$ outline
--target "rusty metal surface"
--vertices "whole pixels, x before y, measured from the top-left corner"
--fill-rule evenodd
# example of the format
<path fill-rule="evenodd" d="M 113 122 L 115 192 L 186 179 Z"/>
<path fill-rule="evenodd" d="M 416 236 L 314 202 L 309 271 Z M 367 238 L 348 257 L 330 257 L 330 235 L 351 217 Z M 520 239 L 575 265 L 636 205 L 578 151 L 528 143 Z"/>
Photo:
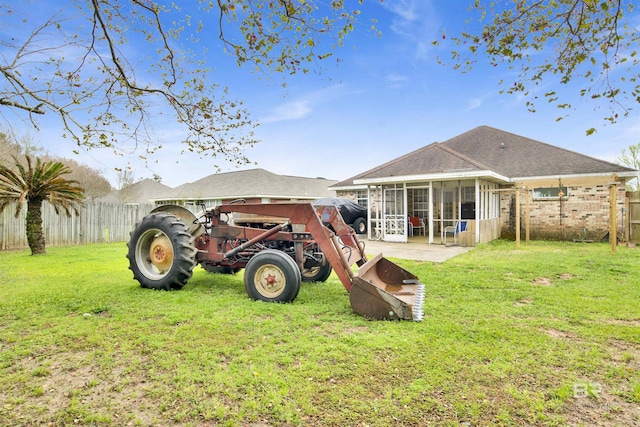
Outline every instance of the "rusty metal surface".
<path fill-rule="evenodd" d="M 423 316 L 422 306 L 424 297 L 424 286 L 417 277 L 385 258 L 380 254 L 368 261 L 366 256 L 363 242 L 359 241 L 353 229 L 345 223 L 338 209 L 334 206 L 313 206 L 308 203 L 284 203 L 280 204 L 243 204 L 223 205 L 207 213 L 210 232 L 194 235 L 195 244 L 198 251 L 198 262 L 207 262 L 211 265 L 216 265 L 242 268 L 251 257 L 260 251 L 260 245 L 270 240 L 294 243 L 295 249 L 295 260 L 301 270 L 305 267 L 301 247 L 306 243 L 316 243 L 350 295 L 350 302 L 355 312 L 371 319 L 408 320 L 421 321 Z M 226 215 L 232 217 L 234 213 L 251 214 L 261 217 L 284 218 L 277 225 L 266 228 L 256 228 L 230 225 L 222 218 Z M 180 214 L 184 221 L 193 223 L 194 216 L 184 214 L 181 209 L 172 209 L 168 212 Z M 352 265 L 358 265 L 358 272 L 354 273 Z M 285 227 L 291 225 L 291 231 L 284 231 Z M 243 255 L 240 260 L 234 255 Z"/>
<path fill-rule="evenodd" d="M 151 213 L 162 212 L 168 213 L 174 215 L 183 222 L 192 236 L 197 237 L 201 235 L 206 231 L 204 227 L 193 213 L 187 209 L 183 207 L 176 205 L 162 205 L 152 210 Z"/>
<path fill-rule="evenodd" d="M 223 205 L 217 208 L 218 212 L 233 214 L 237 213 L 252 214 L 260 216 L 287 218 L 292 225 L 298 224 L 303 225 L 317 243 L 345 288 L 350 291 L 353 276 L 350 266 L 355 264 L 360 265 L 364 264 L 367 259 L 362 246 L 359 242 L 352 228 L 346 224 L 335 206 L 314 207 L 309 203 L 279 203 L 277 204 L 243 204 Z M 254 230 L 248 228 L 238 227 L 247 233 Z M 216 256 L 211 254 L 207 257 L 211 259 Z M 277 233 L 273 238 L 281 237 Z"/>
<path fill-rule="evenodd" d="M 368 318 L 382 320 L 406 320 L 421 321 L 423 316 L 424 286 L 416 276 L 393 263 L 379 254 L 363 265 L 353 279 L 350 294 L 350 301 L 353 309 L 359 314 Z"/>

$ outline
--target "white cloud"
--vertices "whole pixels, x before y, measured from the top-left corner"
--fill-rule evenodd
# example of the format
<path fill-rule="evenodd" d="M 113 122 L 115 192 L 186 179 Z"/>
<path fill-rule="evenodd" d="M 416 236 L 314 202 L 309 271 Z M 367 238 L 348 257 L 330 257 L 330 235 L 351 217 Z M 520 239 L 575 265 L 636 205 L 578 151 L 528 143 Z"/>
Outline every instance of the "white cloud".
<path fill-rule="evenodd" d="M 398 16 L 398 19 L 394 20 L 394 24 L 410 23 L 415 21 L 418 19 L 418 15 L 416 11 L 416 6 L 425 2 L 422 0 L 390 0 L 382 3 L 382 5 L 387 9 Z"/>
<path fill-rule="evenodd" d="M 344 85 L 335 85 L 323 89 L 311 92 L 294 100 L 289 101 L 282 104 L 271 109 L 269 113 L 259 119 L 260 124 L 283 122 L 286 121 L 300 120 L 309 117 L 317 107 L 319 107 L 334 99 L 344 93 L 345 89 Z"/>
<path fill-rule="evenodd" d="M 386 75 L 386 79 L 387 81 L 392 83 L 405 82 L 409 79 L 406 75 L 403 75 L 395 73 L 390 73 Z"/>
<path fill-rule="evenodd" d="M 261 123 L 271 123 L 302 119 L 309 116 L 313 110 L 313 106 L 311 100 L 307 99 L 301 99 L 299 100 L 287 102 L 273 109 L 270 114 L 260 120 Z"/>
<path fill-rule="evenodd" d="M 480 94 L 476 97 L 470 98 L 467 101 L 466 111 L 470 111 L 475 110 L 482 107 L 491 106 L 495 106 L 497 102 L 501 102 L 499 98 L 496 102 L 496 91 L 489 91 Z"/>
<path fill-rule="evenodd" d="M 467 111 L 475 110 L 476 109 L 482 106 L 483 102 L 482 98 L 478 97 L 479 98 L 473 98 L 468 101 L 467 107 Z"/>
<path fill-rule="evenodd" d="M 404 87 L 409 80 L 408 76 L 395 73 L 389 73 L 384 77 L 387 83 L 387 87 L 393 89 L 398 89 Z"/>
<path fill-rule="evenodd" d="M 416 58 L 421 59 L 427 59 L 431 48 L 431 42 L 440 26 L 436 24 L 436 15 L 431 0 L 385 0 L 381 5 L 394 15 L 390 27 L 393 32 L 406 39 L 413 45 Z"/>

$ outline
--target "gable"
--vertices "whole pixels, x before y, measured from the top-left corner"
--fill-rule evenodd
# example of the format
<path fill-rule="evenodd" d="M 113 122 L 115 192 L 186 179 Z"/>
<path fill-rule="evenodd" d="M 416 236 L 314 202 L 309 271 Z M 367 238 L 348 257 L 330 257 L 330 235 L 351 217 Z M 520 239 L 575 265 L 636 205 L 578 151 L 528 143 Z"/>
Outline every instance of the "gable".
<path fill-rule="evenodd" d="M 442 144 L 460 153 L 486 165 L 493 170 L 512 179 L 516 178 L 567 175 L 623 173 L 633 171 L 633 169 L 594 158 L 535 140 L 497 129 L 486 126 L 481 126 L 444 142 Z"/>
<path fill-rule="evenodd" d="M 332 188 L 349 187 L 361 183 L 395 177 L 403 177 L 408 180 L 412 177 L 427 179 L 434 177 L 441 179 L 446 176 L 453 180 L 457 176 L 482 176 L 511 181 L 520 178 L 573 175 L 618 174 L 631 177 L 635 171 L 630 168 L 601 160 L 487 126 L 481 126 L 441 143 L 435 142 L 405 155 L 336 184 Z"/>

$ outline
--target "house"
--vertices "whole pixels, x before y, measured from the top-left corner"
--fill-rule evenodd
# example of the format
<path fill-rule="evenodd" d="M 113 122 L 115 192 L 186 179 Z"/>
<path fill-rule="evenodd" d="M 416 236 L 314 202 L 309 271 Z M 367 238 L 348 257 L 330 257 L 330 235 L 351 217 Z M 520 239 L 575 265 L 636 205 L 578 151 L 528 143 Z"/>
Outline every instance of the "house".
<path fill-rule="evenodd" d="M 150 203 L 150 196 L 153 195 L 160 196 L 169 192 L 171 188 L 157 181 L 147 178 L 127 186 L 119 190 L 114 191 L 96 200 L 100 202 L 116 204 L 126 204 L 137 205 Z"/>
<path fill-rule="evenodd" d="M 619 233 L 625 199 L 625 183 L 636 176 L 638 171 L 487 126 L 481 126 L 446 141 L 433 143 L 331 186 L 342 197 L 367 201 L 369 212 L 369 238 L 379 238 L 387 241 L 406 242 L 413 230 L 407 217 L 417 217 L 424 225 L 423 231 L 430 244 L 451 242 L 454 238 L 463 244 L 473 245 L 516 234 L 516 217 L 520 218 L 519 229 L 530 229 L 532 238 L 568 239 L 585 238 L 600 238 L 609 231 L 609 207 L 613 202 Z"/>
<path fill-rule="evenodd" d="M 148 194 L 148 200 L 156 205 L 169 204 L 176 204 L 184 206 L 194 211 L 199 210 L 202 204 L 209 208 L 241 199 L 248 203 L 268 203 L 310 201 L 323 197 L 335 197 L 335 191 L 329 189 L 337 180 L 280 175 L 275 174 L 263 169 L 258 168 L 247 170 L 213 174 L 194 182 L 181 185 L 168 191 Z"/>

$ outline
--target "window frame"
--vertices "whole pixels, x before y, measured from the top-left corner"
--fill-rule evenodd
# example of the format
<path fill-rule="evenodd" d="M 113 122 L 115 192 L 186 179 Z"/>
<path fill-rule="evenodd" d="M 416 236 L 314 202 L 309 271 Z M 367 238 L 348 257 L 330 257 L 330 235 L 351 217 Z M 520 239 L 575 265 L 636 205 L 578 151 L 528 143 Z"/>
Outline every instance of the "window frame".
<path fill-rule="evenodd" d="M 564 186 L 559 187 L 537 187 L 533 188 L 532 193 L 532 200 L 566 200 L 568 197 L 568 187 Z M 562 195 L 559 194 L 562 193 Z"/>

